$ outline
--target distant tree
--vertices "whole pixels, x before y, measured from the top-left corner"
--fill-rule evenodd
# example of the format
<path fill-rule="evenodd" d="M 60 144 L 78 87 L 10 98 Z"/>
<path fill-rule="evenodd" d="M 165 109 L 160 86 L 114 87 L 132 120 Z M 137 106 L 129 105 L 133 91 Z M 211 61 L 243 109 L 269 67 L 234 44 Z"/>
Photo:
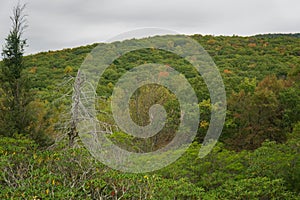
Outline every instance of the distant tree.
<path fill-rule="evenodd" d="M 4 135 L 11 136 L 15 133 L 22 134 L 27 133 L 29 129 L 31 118 L 28 110 L 28 106 L 32 99 L 30 94 L 29 96 L 29 84 L 22 72 L 25 67 L 23 61 L 24 48 L 26 45 L 26 39 L 22 39 L 24 29 L 27 27 L 26 20 L 26 15 L 23 14 L 25 7 L 25 5 L 18 4 L 17 6 L 13 8 L 13 14 L 10 18 L 12 22 L 12 27 L 7 38 L 4 46 L 2 51 L 3 61 L 1 67 L 1 75 L 0 73 L 2 104 L 1 108 L 0 121 L 1 125 L 0 134 Z"/>
<path fill-rule="evenodd" d="M 259 82 L 253 92 L 247 92 L 243 89 L 238 93 L 233 93 L 228 101 L 228 110 L 232 111 L 228 118 L 232 118 L 236 126 L 231 130 L 231 134 L 235 134 L 226 141 L 234 148 L 238 150 L 247 149 L 257 149 L 266 139 L 280 142 L 284 142 L 286 138 L 282 128 L 282 121 L 284 112 L 279 100 L 279 94 L 284 88 L 284 84 L 282 80 L 277 80 L 276 76 L 268 76 Z M 252 86 L 247 90 L 249 91 L 253 90 L 254 82 L 248 86 Z M 244 82 L 240 87 L 246 89 Z"/>

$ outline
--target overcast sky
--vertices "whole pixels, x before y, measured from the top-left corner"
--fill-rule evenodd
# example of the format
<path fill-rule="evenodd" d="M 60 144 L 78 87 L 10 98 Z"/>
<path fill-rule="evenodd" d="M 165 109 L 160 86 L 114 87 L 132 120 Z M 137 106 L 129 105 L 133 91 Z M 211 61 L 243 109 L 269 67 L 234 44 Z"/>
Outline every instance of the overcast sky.
<path fill-rule="evenodd" d="M 28 46 L 26 50 L 26 54 L 34 53 L 44 51 L 60 49 L 85 45 L 97 42 L 103 42 L 121 33 L 135 29 L 147 27 L 155 27 L 165 29 L 173 30 L 179 33 L 186 34 L 237 35 L 252 35 L 262 33 L 293 33 L 300 32 L 300 0 L 188 0 L 25 0 L 21 0 L 21 3 L 27 3 L 26 13 L 29 27 L 26 30 L 24 37 L 28 39 Z M 4 39 L 8 34 L 11 24 L 9 17 L 12 13 L 13 6 L 17 4 L 18 0 L 0 0 L 0 43 L 2 48 L 4 43 Z"/>

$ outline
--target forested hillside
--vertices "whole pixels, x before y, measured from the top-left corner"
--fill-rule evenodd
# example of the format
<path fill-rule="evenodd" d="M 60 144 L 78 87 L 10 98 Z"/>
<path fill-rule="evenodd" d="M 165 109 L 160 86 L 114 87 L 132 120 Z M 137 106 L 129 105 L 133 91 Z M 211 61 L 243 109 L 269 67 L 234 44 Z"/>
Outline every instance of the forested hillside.
<path fill-rule="evenodd" d="M 200 121 L 196 138 L 185 154 L 173 164 L 158 171 L 145 174 L 130 174 L 113 170 L 94 160 L 81 143 L 79 136 L 70 146 L 68 134 L 70 130 L 72 91 L 76 75 L 84 59 L 89 59 L 91 50 L 101 43 L 75 48 L 44 52 L 23 57 L 25 68 L 23 72 L 30 86 L 30 95 L 33 99 L 27 108 L 35 119 L 25 129 L 24 134 L 9 132 L 8 127 L 12 119 L 0 118 L 0 199 L 102 199 L 183 199 L 300 199 L 300 34 L 268 34 L 248 37 L 232 36 L 211 36 L 194 35 L 190 36 L 202 45 L 212 58 L 219 70 L 226 88 L 227 106 L 226 121 L 220 138 L 217 144 L 209 155 L 201 159 L 198 156 L 199 149 L 209 126 L 211 110 L 216 106 L 211 104 L 209 93 L 204 81 L 191 64 L 179 57 L 168 52 L 151 48 L 131 52 L 115 60 L 101 77 L 97 90 L 98 100 L 95 105 L 99 111 L 97 118 L 112 128 L 108 137 L 122 148 L 135 152 L 149 152 L 159 149 L 171 141 L 180 119 L 180 112 L 176 96 L 161 86 L 151 85 L 140 88 L 130 100 L 131 116 L 136 123 L 143 126 L 149 123 L 148 111 L 151 105 L 158 103 L 164 106 L 168 114 L 166 125 L 158 135 L 147 139 L 140 139 L 130 136 L 115 128 L 110 106 L 113 89 L 119 78 L 129 70 L 144 63 L 161 63 L 174 68 L 185 76 L 194 89 L 199 101 Z M 5 97 L 0 88 L 0 110 L 5 110 Z"/>

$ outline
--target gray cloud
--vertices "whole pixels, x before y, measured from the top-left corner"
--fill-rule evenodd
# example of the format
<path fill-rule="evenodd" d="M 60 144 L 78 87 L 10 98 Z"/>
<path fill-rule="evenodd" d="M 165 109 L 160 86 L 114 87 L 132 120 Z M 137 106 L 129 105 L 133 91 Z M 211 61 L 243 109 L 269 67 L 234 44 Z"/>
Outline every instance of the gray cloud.
<path fill-rule="evenodd" d="M 259 0 L 211 0 L 207 1 L 199 0 L 106 0 L 29 0 L 26 11 L 28 15 L 29 28 L 26 30 L 25 37 L 28 38 L 29 46 L 26 53 L 31 53 L 53 49 L 59 49 L 78 46 L 92 43 L 104 41 L 122 32 L 127 31 L 141 27 L 159 27 L 174 30 L 180 33 L 191 34 L 197 33 L 202 34 L 225 35 L 251 35 L 260 33 L 281 32 L 287 33 L 292 32 L 300 32 L 300 16 L 297 9 L 300 7 L 300 1 L 296 0 L 267 0 L 263 1 Z M 10 25 L 9 17 L 13 6 L 17 3 L 17 0 L 11 1 L 1 0 L 0 17 L 0 39 L 2 44 L 9 31 Z"/>

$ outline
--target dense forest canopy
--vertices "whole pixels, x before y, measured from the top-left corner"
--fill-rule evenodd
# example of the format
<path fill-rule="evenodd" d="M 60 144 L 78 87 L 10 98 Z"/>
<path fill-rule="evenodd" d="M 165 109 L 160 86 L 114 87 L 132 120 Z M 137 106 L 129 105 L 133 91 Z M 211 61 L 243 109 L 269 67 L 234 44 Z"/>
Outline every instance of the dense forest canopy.
<path fill-rule="evenodd" d="M 178 102 L 175 95 L 165 88 L 153 84 L 139 88 L 130 101 L 131 117 L 137 124 L 146 125 L 149 121 L 148 110 L 151 105 L 158 103 L 164 106 L 168 114 L 166 126 L 157 136 L 146 139 L 139 139 L 128 135 L 114 127 L 114 121 L 111 115 L 110 98 L 116 83 L 121 76 L 134 67 L 146 63 L 161 63 L 173 67 L 185 76 L 194 89 L 199 100 L 200 120 L 196 139 L 185 154 L 172 165 L 155 172 L 144 174 L 132 174 L 115 171 L 94 160 L 80 143 L 69 149 L 64 138 L 70 117 L 70 110 L 72 102 L 71 95 L 74 79 L 84 59 L 89 59 L 91 50 L 100 44 L 94 44 L 75 48 L 44 52 L 23 57 L 24 74 L 30 81 L 30 92 L 34 100 L 29 104 L 34 114 L 34 122 L 28 124 L 23 130 L 30 130 L 31 134 L 17 133 L 7 138 L 5 133 L 8 122 L 0 117 L 0 167 L 2 175 L 0 179 L 0 199 L 16 198 L 97 199 L 101 198 L 116 199 L 120 197 L 124 199 L 293 199 L 300 199 L 300 38 L 300 34 L 265 34 L 246 37 L 235 36 L 196 35 L 188 36 L 197 41 L 209 53 L 219 70 L 225 84 L 227 100 L 227 115 L 221 138 L 211 153 L 203 159 L 199 159 L 197 154 L 209 125 L 211 109 L 215 106 L 211 104 L 208 90 L 202 78 L 191 65 L 183 59 L 166 51 L 154 49 L 146 49 L 135 51 L 120 57 L 111 64 L 100 79 L 97 91 L 100 100 L 95 103 L 99 112 L 97 116 L 99 120 L 111 125 L 112 131 L 108 137 L 122 148 L 135 152 L 147 152 L 157 150 L 171 141 L 180 117 Z M 4 101 L 6 97 L 1 94 L 0 101 L 0 110 L 5 110 Z M 0 65 L 4 65 L 3 60 Z"/>
<path fill-rule="evenodd" d="M 249 133 L 248 137 L 257 137 L 258 127 L 265 131 L 269 130 L 274 134 L 267 137 L 263 132 L 257 144 L 253 144 L 241 135 L 241 141 L 236 141 L 236 143 L 242 142 L 241 148 L 256 149 L 266 138 L 283 143 L 286 133 L 290 132 L 299 119 L 297 100 L 299 93 L 297 89 L 298 85 L 299 57 L 300 53 L 299 44 L 299 38 L 294 34 L 270 34 L 250 37 L 229 36 L 208 36 L 196 35 L 190 36 L 199 42 L 212 57 L 222 76 L 226 89 L 228 104 L 228 113 L 223 135 L 223 139 L 230 140 L 230 148 L 239 149 L 231 140 L 241 134 Z M 86 56 L 97 44 L 58 51 L 50 51 L 24 57 L 26 71 L 32 81 L 32 90 L 36 91 L 36 95 L 40 101 L 54 102 L 66 91 L 59 91 L 60 86 L 68 76 L 76 76 L 77 71 Z M 149 49 L 131 53 L 116 60 L 105 72 L 101 78 L 97 90 L 98 95 L 105 99 L 109 98 L 118 79 L 127 71 L 138 65 L 151 62 L 169 65 L 185 75 L 196 91 L 199 101 L 199 106 L 203 105 L 202 112 L 209 112 L 209 109 L 205 111 L 205 102 L 209 100 L 209 95 L 205 84 L 200 75 L 196 73 L 195 69 L 185 61 L 167 52 L 155 51 Z M 258 117 L 255 112 L 266 112 L 270 115 L 263 123 L 266 127 L 249 120 L 246 115 Z M 209 113 L 203 114 L 202 126 L 199 133 L 199 141 L 201 141 L 201 133 L 205 133 L 205 124 L 208 120 Z M 268 102 L 265 107 L 255 110 L 262 102 L 258 101 Z M 255 131 L 255 136 L 250 134 Z M 239 134 L 234 136 L 231 134 Z"/>

